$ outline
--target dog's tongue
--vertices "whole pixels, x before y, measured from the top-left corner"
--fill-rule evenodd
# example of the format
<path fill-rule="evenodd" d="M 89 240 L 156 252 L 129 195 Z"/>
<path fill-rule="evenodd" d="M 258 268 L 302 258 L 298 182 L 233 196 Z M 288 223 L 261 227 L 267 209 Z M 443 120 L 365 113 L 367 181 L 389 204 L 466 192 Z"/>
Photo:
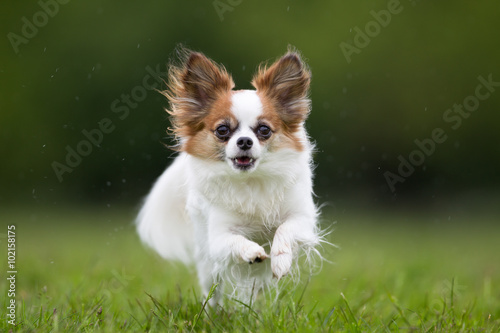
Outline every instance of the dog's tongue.
<path fill-rule="evenodd" d="M 240 164 L 249 164 L 251 159 L 249 157 L 243 156 L 244 157 L 239 157 L 237 158 L 237 162 Z"/>

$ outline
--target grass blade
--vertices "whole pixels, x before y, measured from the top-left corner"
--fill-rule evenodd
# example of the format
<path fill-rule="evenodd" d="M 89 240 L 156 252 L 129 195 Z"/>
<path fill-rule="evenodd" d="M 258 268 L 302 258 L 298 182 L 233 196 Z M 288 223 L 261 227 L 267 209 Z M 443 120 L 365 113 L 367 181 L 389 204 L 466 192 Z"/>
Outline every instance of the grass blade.
<path fill-rule="evenodd" d="M 213 297 L 218 284 L 213 284 L 202 306 L 199 312 L 195 317 L 194 323 L 193 324 L 192 329 L 193 331 L 197 324 L 199 319 L 204 311 L 206 306 L 207 305 L 209 300 Z"/>

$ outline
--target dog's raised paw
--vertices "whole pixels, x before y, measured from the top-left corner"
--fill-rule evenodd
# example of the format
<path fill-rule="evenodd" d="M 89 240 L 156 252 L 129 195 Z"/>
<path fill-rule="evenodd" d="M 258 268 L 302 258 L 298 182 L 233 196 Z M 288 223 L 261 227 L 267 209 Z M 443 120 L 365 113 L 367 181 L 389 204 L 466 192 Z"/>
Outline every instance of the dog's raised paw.
<path fill-rule="evenodd" d="M 242 257 L 242 259 L 250 264 L 252 264 L 255 262 L 261 262 L 267 258 L 268 257 L 265 251 L 261 246 L 253 242 L 247 246 L 243 249 L 241 257 Z"/>
<path fill-rule="evenodd" d="M 271 254 L 271 269 L 273 273 L 273 276 L 278 280 L 279 280 L 284 276 L 288 274 L 291 268 L 292 264 L 293 257 L 291 253 L 286 253 L 280 252 L 279 254 L 275 255 Z"/>

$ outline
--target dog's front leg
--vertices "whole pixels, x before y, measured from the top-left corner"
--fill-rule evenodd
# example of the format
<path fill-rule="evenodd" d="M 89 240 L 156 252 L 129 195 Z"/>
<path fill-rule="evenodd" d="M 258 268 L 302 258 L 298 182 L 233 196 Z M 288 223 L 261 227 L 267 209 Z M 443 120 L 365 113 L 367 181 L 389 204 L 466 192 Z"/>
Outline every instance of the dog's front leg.
<path fill-rule="evenodd" d="M 299 245 L 309 246 L 313 247 L 319 243 L 319 239 L 316 230 L 314 217 L 309 217 L 298 215 L 289 218 L 289 219 L 278 227 L 275 233 L 271 250 L 271 267 L 273 274 L 278 280 L 285 275 L 289 273 L 292 265 L 293 257 L 296 252 Z"/>
<path fill-rule="evenodd" d="M 209 252 L 212 259 L 218 262 L 230 259 L 247 262 L 251 264 L 255 262 L 260 262 L 264 260 L 268 257 L 263 247 L 256 243 L 247 239 L 244 235 L 244 228 L 236 216 L 230 213 L 214 209 L 211 213 L 208 220 L 208 230 Z"/>

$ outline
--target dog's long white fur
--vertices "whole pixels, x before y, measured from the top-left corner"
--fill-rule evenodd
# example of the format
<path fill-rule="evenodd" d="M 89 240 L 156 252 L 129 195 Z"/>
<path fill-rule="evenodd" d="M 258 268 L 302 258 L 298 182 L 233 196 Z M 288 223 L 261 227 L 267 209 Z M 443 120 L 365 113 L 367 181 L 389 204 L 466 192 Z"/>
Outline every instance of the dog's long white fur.
<path fill-rule="evenodd" d="M 195 263 L 203 291 L 206 295 L 213 283 L 226 283 L 226 290 L 236 290 L 240 299 L 247 299 L 254 292 L 273 283 L 273 276 L 280 278 L 288 273 L 300 249 L 313 249 L 320 241 L 317 225 L 317 209 L 313 201 L 311 156 L 312 146 L 303 127 L 294 134 L 296 140 L 302 142 L 304 149 L 282 148 L 275 151 L 262 150 L 258 152 L 258 165 L 253 172 L 235 172 L 229 163 L 198 158 L 186 153 L 180 153 L 155 184 L 138 216 L 137 223 L 138 232 L 142 240 L 166 259 L 180 260 L 185 263 Z M 235 94 L 236 102 L 232 105 L 259 108 L 256 91 L 248 91 L 243 94 Z M 240 125 L 240 130 L 245 131 L 258 116 L 258 112 Z M 266 259 L 265 261 L 248 265 L 257 258 Z M 235 144 L 229 141 L 228 150 Z M 243 110 L 232 110 L 235 115 Z M 253 135 L 250 130 L 245 135 Z"/>

